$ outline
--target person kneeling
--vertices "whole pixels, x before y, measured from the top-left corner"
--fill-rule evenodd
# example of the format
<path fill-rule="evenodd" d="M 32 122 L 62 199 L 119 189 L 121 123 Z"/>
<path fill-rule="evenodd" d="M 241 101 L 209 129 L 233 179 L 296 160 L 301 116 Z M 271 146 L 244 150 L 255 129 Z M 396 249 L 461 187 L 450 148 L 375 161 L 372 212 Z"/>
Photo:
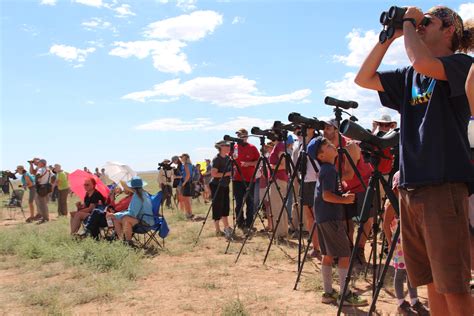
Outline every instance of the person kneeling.
<path fill-rule="evenodd" d="M 154 225 L 154 221 L 151 198 L 143 189 L 143 183 L 142 179 L 138 177 L 134 177 L 127 184 L 134 192 L 129 206 L 127 210 L 113 214 L 107 213 L 106 217 L 112 219 L 116 233 L 119 239 L 126 241 L 129 245 L 133 245 L 132 240 L 133 227 L 138 224 L 151 226 Z"/>

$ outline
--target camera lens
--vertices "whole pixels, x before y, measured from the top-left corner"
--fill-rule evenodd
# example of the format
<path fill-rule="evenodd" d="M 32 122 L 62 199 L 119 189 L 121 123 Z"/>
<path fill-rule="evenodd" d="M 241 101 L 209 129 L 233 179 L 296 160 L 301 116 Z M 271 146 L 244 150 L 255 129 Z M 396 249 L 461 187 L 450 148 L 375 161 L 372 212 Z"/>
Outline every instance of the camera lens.
<path fill-rule="evenodd" d="M 388 17 L 388 13 L 385 11 L 383 11 L 380 17 L 380 23 L 383 25 L 387 25 L 389 21 Z"/>

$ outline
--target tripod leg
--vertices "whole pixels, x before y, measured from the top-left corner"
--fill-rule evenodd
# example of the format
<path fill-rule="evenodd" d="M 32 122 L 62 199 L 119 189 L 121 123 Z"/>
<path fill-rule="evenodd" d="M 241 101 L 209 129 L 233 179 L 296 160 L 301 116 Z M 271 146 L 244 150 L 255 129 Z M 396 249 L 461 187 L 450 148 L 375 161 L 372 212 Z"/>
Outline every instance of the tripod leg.
<path fill-rule="evenodd" d="M 308 238 L 307 242 L 307 246 L 306 246 L 302 262 L 300 267 L 299 267 L 297 276 L 294 287 L 293 289 L 296 290 L 303 270 L 304 262 L 306 261 L 307 255 L 309 250 L 313 235 L 315 233 L 316 229 L 316 222 L 314 222 L 312 227 L 311 232 Z"/>

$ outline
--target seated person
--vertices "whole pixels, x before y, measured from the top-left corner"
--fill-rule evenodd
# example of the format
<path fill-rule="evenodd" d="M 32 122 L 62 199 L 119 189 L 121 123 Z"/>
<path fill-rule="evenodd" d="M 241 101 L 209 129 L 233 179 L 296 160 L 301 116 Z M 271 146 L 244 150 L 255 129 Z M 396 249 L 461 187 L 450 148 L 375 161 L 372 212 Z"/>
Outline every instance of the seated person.
<path fill-rule="evenodd" d="M 119 239 L 123 239 L 129 244 L 133 245 L 131 240 L 132 238 L 133 226 L 139 223 L 143 225 L 154 225 L 154 221 L 151 198 L 147 192 L 143 190 L 143 183 L 142 179 L 138 177 L 134 177 L 127 184 L 134 192 L 129 206 L 127 210 L 113 214 L 109 213 L 106 214 L 106 218 L 111 218 L 114 224 L 115 231 Z"/>
<path fill-rule="evenodd" d="M 103 210 L 99 208 L 94 209 L 90 215 L 86 220 L 84 224 L 85 231 L 84 233 L 84 237 L 89 235 L 96 239 L 98 239 L 101 227 L 107 227 L 106 212 L 111 214 L 127 210 L 131 201 L 134 192 L 128 187 L 124 186 L 123 192 L 127 195 L 121 199 L 117 202 L 115 202 L 115 198 L 122 193 L 122 189 L 120 187 L 116 187 L 114 191 L 111 191 L 110 198 L 111 201 L 107 207 Z"/>
<path fill-rule="evenodd" d="M 105 199 L 95 188 L 96 182 L 93 178 L 89 178 L 84 181 L 84 187 L 86 191 L 86 194 L 84 198 L 84 203 L 76 202 L 77 211 L 73 212 L 69 212 L 71 216 L 70 221 L 71 236 L 77 233 L 82 223 L 91 213 L 98 205 L 105 205 Z"/>

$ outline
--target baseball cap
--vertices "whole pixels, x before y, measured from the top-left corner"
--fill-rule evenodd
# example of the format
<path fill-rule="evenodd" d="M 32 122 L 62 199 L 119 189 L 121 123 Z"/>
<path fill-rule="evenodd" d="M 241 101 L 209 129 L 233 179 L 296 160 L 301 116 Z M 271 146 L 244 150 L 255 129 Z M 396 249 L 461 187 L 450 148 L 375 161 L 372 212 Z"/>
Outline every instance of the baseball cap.
<path fill-rule="evenodd" d="M 324 123 L 326 124 L 334 126 L 336 128 L 338 128 L 338 125 L 336 119 L 332 118 L 333 119 L 325 120 Z"/>
<path fill-rule="evenodd" d="M 244 136 L 248 136 L 248 131 L 246 129 L 242 128 L 238 130 L 234 133 L 237 134 L 239 137 L 240 135 Z"/>
<path fill-rule="evenodd" d="M 289 134 L 287 138 L 287 142 L 288 146 L 289 144 L 293 144 L 295 142 L 294 138 L 290 135 Z"/>
<path fill-rule="evenodd" d="M 307 152 L 310 157 L 314 160 L 318 159 L 317 158 L 317 153 L 323 142 L 324 138 L 325 137 L 319 136 L 317 137 L 312 139 L 309 143 L 307 147 Z"/>

